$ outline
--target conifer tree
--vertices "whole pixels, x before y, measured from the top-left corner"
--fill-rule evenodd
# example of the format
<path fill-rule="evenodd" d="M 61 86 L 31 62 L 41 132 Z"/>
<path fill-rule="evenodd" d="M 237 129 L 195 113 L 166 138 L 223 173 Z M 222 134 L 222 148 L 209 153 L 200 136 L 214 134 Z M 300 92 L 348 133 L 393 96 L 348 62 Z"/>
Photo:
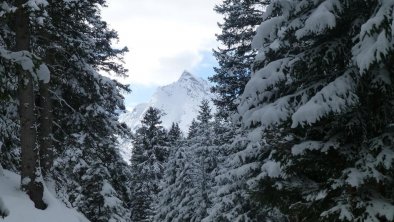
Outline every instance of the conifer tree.
<path fill-rule="evenodd" d="M 0 87 L 5 97 L 0 101 L 1 111 L 4 116 L 1 120 L 1 142 L 5 145 L 1 153 L 1 160 L 9 170 L 19 169 L 18 135 L 14 134 L 20 127 L 15 114 L 17 102 L 16 97 L 16 68 L 23 62 L 24 71 L 31 73 L 33 80 L 33 100 L 35 119 L 33 129 L 38 133 L 37 144 L 40 152 L 40 164 L 49 180 L 55 179 L 57 195 L 69 206 L 77 208 L 94 221 L 130 221 L 129 205 L 130 193 L 128 180 L 131 176 L 117 149 L 117 138 L 125 136 L 130 132 L 126 127 L 117 122 L 116 110 L 124 109 L 123 100 L 120 90 L 127 90 L 127 86 L 100 75 L 98 71 L 106 71 L 124 76 L 125 70 L 119 60 L 126 49 L 113 49 L 110 42 L 118 37 L 116 32 L 109 29 L 100 16 L 100 7 L 105 5 L 105 1 L 55 1 L 49 0 L 26 4 L 22 8 L 28 10 L 29 16 L 30 52 L 26 51 L 26 56 L 18 60 L 8 49 L 15 49 L 14 32 L 8 27 L 15 27 L 14 14 L 11 1 L 3 1 L 2 26 L 0 46 L 2 71 L 7 75 L 0 75 L 0 80 L 8 82 Z M 30 70 L 26 65 L 30 60 L 34 67 Z M 113 192 L 104 192 L 106 187 L 113 187 Z M 91 185 L 97 186 L 90 192 L 85 191 Z M 117 200 L 110 207 L 108 200 Z M 104 201 L 90 201 L 96 198 Z M 94 209 L 101 209 L 98 214 Z M 55 123 L 53 128 L 51 122 Z"/>
<path fill-rule="evenodd" d="M 19 126 L 18 105 L 16 95 L 18 85 L 17 82 L 17 78 L 14 74 L 13 70 L 13 66 L 8 60 L 3 58 L 0 55 L 0 150 L 1 148 L 0 157 L 0 161 L 2 166 L 6 169 L 12 170 L 15 172 L 19 172 L 20 160 L 20 145 L 15 141 L 19 141 Z M 0 35 L 0 50 L 3 50 L 5 47 L 5 41 Z"/>
<path fill-rule="evenodd" d="M 200 221 L 207 216 L 207 210 L 211 203 L 209 197 L 211 192 L 212 182 L 211 173 L 216 166 L 216 158 L 212 151 L 213 150 L 214 130 L 209 102 L 206 100 L 202 102 L 197 119 L 190 127 L 189 132 L 194 132 L 189 134 L 188 138 L 180 142 L 171 152 L 167 163 L 162 187 L 164 188 L 159 194 L 159 199 L 156 207 L 157 211 L 154 218 L 155 221 Z"/>
<path fill-rule="evenodd" d="M 231 113 L 236 112 L 236 104 L 234 100 L 238 98 L 242 93 L 251 73 L 251 66 L 257 52 L 251 48 L 251 43 L 257 27 L 262 21 L 262 10 L 267 1 L 265 0 L 226 0 L 216 6 L 214 10 L 224 16 L 224 21 L 218 25 L 221 29 L 221 33 L 217 35 L 217 40 L 223 45 L 214 51 L 214 55 L 219 63 L 215 70 L 215 74 L 209 79 L 216 84 L 212 88 L 213 92 L 218 94 L 219 96 L 213 100 L 219 111 L 218 116 L 227 117 Z"/>
<path fill-rule="evenodd" d="M 169 142 L 171 146 L 175 146 L 176 144 L 182 137 L 183 136 L 178 123 L 172 123 L 170 130 L 168 131 L 168 135 L 167 135 Z"/>
<path fill-rule="evenodd" d="M 35 31 L 41 33 L 40 38 L 36 39 L 37 48 L 42 50 L 41 58 L 53 58 L 48 60 L 51 76 L 50 97 L 53 109 L 53 118 L 55 122 L 53 129 L 53 147 L 58 147 L 54 154 L 55 162 L 51 176 L 56 179 L 58 195 L 67 203 L 81 211 L 92 221 L 129 221 L 130 212 L 129 208 L 130 192 L 129 184 L 125 178 L 131 177 L 117 149 L 118 138 L 128 135 L 128 129 L 117 121 L 117 115 L 116 110 L 124 109 L 123 100 L 120 90 L 127 90 L 127 87 L 98 73 L 99 71 L 110 72 L 120 75 L 125 75 L 125 70 L 119 61 L 126 49 L 112 49 L 111 41 L 118 38 L 116 32 L 110 29 L 100 16 L 100 7 L 104 6 L 105 1 L 97 1 L 80 1 L 76 2 L 56 1 L 50 1 L 46 9 L 49 17 L 44 21 L 45 29 L 38 27 Z M 115 192 L 106 192 L 107 187 L 112 187 Z M 112 198 L 120 200 L 112 203 L 107 202 Z M 91 192 L 85 191 L 92 186 Z"/>
<path fill-rule="evenodd" d="M 173 124 L 168 134 L 170 150 L 167 162 L 164 165 L 164 175 L 161 182 L 161 189 L 157 196 L 159 197 L 155 201 L 155 214 L 152 221 L 169 221 L 174 220 L 177 216 L 177 210 L 179 209 L 178 202 L 174 200 L 174 196 L 176 197 L 184 190 L 185 186 L 179 186 L 179 181 L 181 180 L 187 183 L 191 181 L 190 179 L 189 168 L 185 169 L 185 164 L 192 159 L 191 158 L 183 146 L 185 139 L 179 136 L 181 132 L 178 129 L 177 124 Z"/>
<path fill-rule="evenodd" d="M 190 126 L 188 130 L 188 139 L 189 139 L 195 136 L 197 132 L 198 123 L 197 123 L 196 119 L 193 119 Z"/>
<path fill-rule="evenodd" d="M 252 46 L 260 52 L 256 59 L 254 74 L 246 86 L 239 109 L 244 127 L 250 132 L 257 132 L 260 143 L 263 148 L 260 155 L 262 162 L 260 180 L 255 181 L 252 187 L 261 204 L 267 208 L 276 208 L 286 215 L 289 221 L 394 221 L 392 187 L 393 132 L 390 127 L 393 122 L 393 111 L 392 58 L 394 46 L 392 30 L 389 26 L 394 24 L 393 13 L 394 5 L 393 1 L 337 1 L 333 0 L 317 1 L 272 1 L 263 16 L 264 21 L 258 29 Z"/>
<path fill-rule="evenodd" d="M 162 178 L 164 170 L 164 165 L 168 157 L 168 144 L 165 130 L 161 125 L 161 111 L 153 107 L 149 107 L 141 122 L 141 127 L 138 129 L 133 137 L 133 148 L 131 160 L 131 167 L 132 173 L 131 184 L 132 198 L 131 205 L 132 213 L 131 217 L 132 221 L 150 221 L 154 215 L 155 203 L 158 194 L 160 190 L 159 184 Z"/>
<path fill-rule="evenodd" d="M 214 127 L 212 119 L 213 117 L 208 99 L 201 102 L 199 113 L 197 117 L 197 122 L 198 126 L 195 135 L 189 139 L 188 143 L 189 149 L 193 151 L 193 155 L 196 162 L 194 178 L 196 182 L 193 189 L 190 190 L 190 202 L 184 205 L 189 205 L 190 209 L 199 209 L 191 215 L 194 222 L 195 221 L 199 221 L 207 216 L 207 210 L 210 206 L 211 202 L 209 198 L 209 194 L 212 187 L 212 183 L 211 172 L 216 168 L 216 157 L 213 152 L 214 150 Z"/>
<path fill-rule="evenodd" d="M 214 147 L 214 153 L 217 158 L 217 165 L 211 174 L 214 181 L 212 189 L 209 195 L 212 204 L 208 210 L 208 215 L 204 218 L 203 222 L 216 221 L 224 222 L 237 221 L 274 221 L 276 222 L 285 221 L 280 212 L 276 209 L 271 208 L 259 203 L 251 194 L 257 179 L 259 178 L 260 170 L 265 154 L 263 143 L 261 141 L 261 134 L 257 131 L 245 131 L 237 124 L 230 122 L 226 122 L 220 126 L 224 132 L 214 135 L 218 137 Z"/>

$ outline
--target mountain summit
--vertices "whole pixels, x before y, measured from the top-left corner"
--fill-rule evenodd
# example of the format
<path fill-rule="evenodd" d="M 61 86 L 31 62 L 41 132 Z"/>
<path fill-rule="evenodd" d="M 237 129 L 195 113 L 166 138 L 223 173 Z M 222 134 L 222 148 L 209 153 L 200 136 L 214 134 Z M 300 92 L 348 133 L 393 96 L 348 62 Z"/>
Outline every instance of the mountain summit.
<path fill-rule="evenodd" d="M 198 81 L 197 77 L 194 76 L 194 75 L 187 71 L 184 71 L 177 82 L 181 82 L 194 81 Z"/>
<path fill-rule="evenodd" d="M 154 107 L 160 109 L 165 114 L 162 118 L 162 123 L 165 128 L 170 128 L 171 124 L 174 122 L 178 123 L 181 129 L 186 134 L 193 118 L 196 118 L 202 100 L 206 99 L 210 101 L 213 97 L 210 91 L 210 86 L 208 81 L 195 76 L 188 71 L 184 71 L 178 80 L 175 82 L 165 86 L 159 87 L 147 103 L 138 104 L 132 111 L 121 115 L 120 120 L 121 122 L 125 122 L 133 131 L 139 127 L 141 119 L 142 119 L 148 107 Z"/>
<path fill-rule="evenodd" d="M 204 99 L 211 101 L 214 95 L 210 91 L 210 86 L 208 81 L 195 76 L 189 72 L 185 71 L 183 73 L 177 81 L 166 86 L 158 87 L 154 94 L 147 103 L 143 103 L 136 105 L 132 111 L 125 113 L 120 116 L 120 121 L 125 123 L 134 131 L 140 126 L 141 121 L 149 107 L 154 107 L 160 109 L 165 115 L 161 118 L 164 128 L 169 129 L 174 121 L 178 124 L 184 135 L 187 135 L 188 129 L 193 119 L 197 117 L 199 109 L 199 107 Z M 130 141 L 121 141 L 120 151 L 125 161 L 129 163 L 131 155 L 131 147 L 132 145 Z M 215 111 L 212 102 L 212 110 Z"/>

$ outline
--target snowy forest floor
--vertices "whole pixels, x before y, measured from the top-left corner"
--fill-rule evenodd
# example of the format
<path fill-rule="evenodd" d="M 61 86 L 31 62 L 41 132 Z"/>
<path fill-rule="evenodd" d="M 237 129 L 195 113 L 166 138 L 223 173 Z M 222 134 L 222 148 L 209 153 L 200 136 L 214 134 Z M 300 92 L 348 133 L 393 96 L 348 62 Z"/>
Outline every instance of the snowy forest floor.
<path fill-rule="evenodd" d="M 20 190 L 20 177 L 19 175 L 6 170 L 0 173 L 0 201 L 0 208 L 8 211 L 8 216 L 4 218 L 0 217 L 0 221 L 9 222 L 54 222 L 52 221 L 61 222 L 88 222 L 88 220 L 82 215 L 76 211 L 68 208 L 61 202 L 46 188 L 44 194 L 44 200 L 48 205 L 47 210 L 40 210 L 35 208 L 33 202 L 29 199 L 28 195 Z M 4 202 L 6 206 L 1 206 Z"/>

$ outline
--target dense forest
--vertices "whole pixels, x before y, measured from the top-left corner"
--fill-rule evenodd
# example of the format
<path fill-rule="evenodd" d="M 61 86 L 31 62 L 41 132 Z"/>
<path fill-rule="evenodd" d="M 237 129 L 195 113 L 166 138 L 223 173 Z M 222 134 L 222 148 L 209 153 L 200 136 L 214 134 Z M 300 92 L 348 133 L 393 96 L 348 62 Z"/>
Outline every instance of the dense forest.
<path fill-rule="evenodd" d="M 0 221 L 17 213 L 9 210 L 11 202 L 4 198 L 1 183 L 5 183 L 10 172 L 20 175 L 19 189 L 27 195 L 36 208 L 44 212 L 52 208 L 46 192 L 50 191 L 66 207 L 80 212 L 87 220 L 97 222 L 187 221 L 222 222 L 268 221 L 272 222 L 361 221 L 376 222 L 394 221 L 394 0 L 224 0 L 213 9 L 223 17 L 217 37 L 220 47 L 212 50 L 218 62 L 214 75 L 209 78 L 213 86 L 215 113 L 205 99 L 199 106 L 199 113 L 185 136 L 175 122 L 169 130 L 162 127 L 160 118 L 165 114 L 153 107 L 148 109 L 138 129 L 134 132 L 118 120 L 120 111 L 125 110 L 123 94 L 130 92 L 129 87 L 109 77 L 128 75 L 122 60 L 127 48 L 116 49 L 111 45 L 119 36 L 101 17 L 101 10 L 106 4 L 106 0 L 4 0 L 0 5 Z M 132 147 L 129 166 L 120 156 L 119 142 L 130 138 Z"/>

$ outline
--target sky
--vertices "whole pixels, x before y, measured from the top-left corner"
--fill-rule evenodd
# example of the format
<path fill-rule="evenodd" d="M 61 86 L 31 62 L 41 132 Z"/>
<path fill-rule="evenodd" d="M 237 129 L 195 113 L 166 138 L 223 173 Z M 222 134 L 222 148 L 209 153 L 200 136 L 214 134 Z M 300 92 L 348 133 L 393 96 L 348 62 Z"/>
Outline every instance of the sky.
<path fill-rule="evenodd" d="M 108 7 L 103 9 L 102 14 L 104 20 L 108 22 L 110 27 L 118 31 L 120 42 L 114 43 L 115 47 L 127 46 L 129 50 L 125 57 L 125 66 L 129 71 L 129 78 L 119 79 L 122 83 L 130 84 L 133 92 L 125 96 L 126 107 L 130 109 L 138 103 L 147 102 L 157 87 L 169 84 L 177 80 L 185 69 L 196 75 L 205 78 L 213 74 L 213 67 L 217 64 L 212 55 L 212 49 L 217 47 L 215 34 L 220 32 L 217 24 L 221 18 L 212 8 L 222 0 L 107 0 Z"/>

